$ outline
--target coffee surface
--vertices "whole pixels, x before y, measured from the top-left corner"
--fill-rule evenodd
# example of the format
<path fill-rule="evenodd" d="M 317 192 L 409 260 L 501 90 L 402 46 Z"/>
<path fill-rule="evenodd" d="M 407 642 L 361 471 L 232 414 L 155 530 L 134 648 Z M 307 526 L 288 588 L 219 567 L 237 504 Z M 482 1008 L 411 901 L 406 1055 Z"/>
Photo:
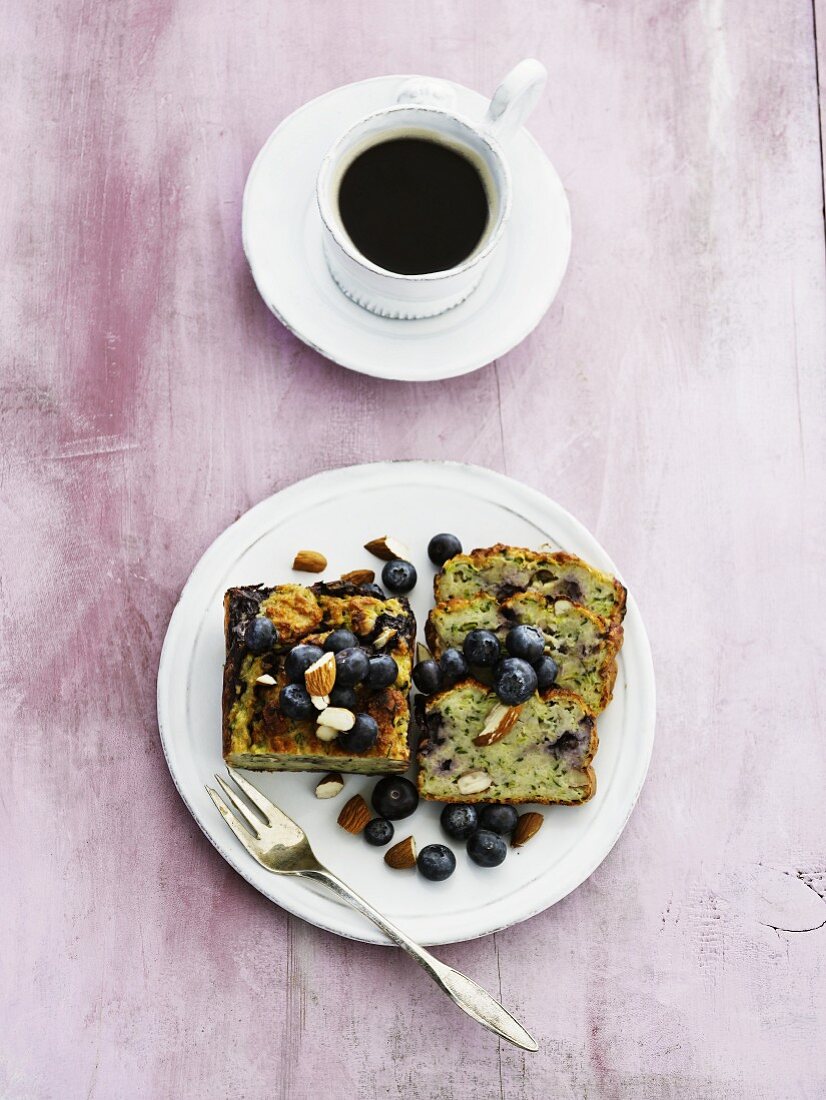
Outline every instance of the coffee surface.
<path fill-rule="evenodd" d="M 467 157 L 448 146 L 423 138 L 399 137 L 380 142 L 358 155 L 345 171 L 339 189 L 338 202 L 341 219 L 354 245 L 367 259 L 387 270 L 402 274 L 418 274 L 447 270 L 462 263 L 474 250 L 485 232 L 489 214 L 488 197 L 479 168 Z"/>

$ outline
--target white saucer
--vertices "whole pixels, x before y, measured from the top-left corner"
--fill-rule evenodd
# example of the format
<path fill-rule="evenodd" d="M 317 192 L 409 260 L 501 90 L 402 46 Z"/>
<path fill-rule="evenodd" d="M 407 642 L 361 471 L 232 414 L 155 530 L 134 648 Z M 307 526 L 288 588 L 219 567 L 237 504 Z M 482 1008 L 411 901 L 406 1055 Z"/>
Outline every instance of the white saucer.
<path fill-rule="evenodd" d="M 223 822 L 204 789 L 223 768 L 221 749 L 221 692 L 224 652 L 222 595 L 228 586 L 252 583 L 311 582 L 317 578 L 291 571 L 292 556 L 300 547 L 312 547 L 327 554 L 330 566 L 322 576 L 333 580 L 346 570 L 380 565 L 361 545 L 368 539 L 389 531 L 410 548 L 420 579 L 410 598 L 421 631 L 432 602 L 432 573 L 425 549 L 433 532 L 454 530 L 468 549 L 501 541 L 534 547 L 547 542 L 582 556 L 596 566 L 615 573 L 613 563 L 593 536 L 565 510 L 535 490 L 489 470 L 453 463 L 387 462 L 328 471 L 300 482 L 261 502 L 222 533 L 195 566 L 169 624 L 158 673 L 158 715 L 162 742 L 172 776 L 191 813 L 222 856 L 264 895 L 301 918 L 342 935 L 374 943 L 387 942 L 372 924 L 319 887 L 270 874 L 252 860 Z M 376 780 L 349 775 L 343 792 L 333 801 L 320 801 L 312 795 L 319 776 L 311 773 L 247 773 L 248 777 L 305 829 L 319 858 L 419 942 L 433 944 L 475 938 L 521 921 L 557 902 L 586 879 L 607 855 L 625 826 L 646 775 L 653 742 L 655 713 L 653 668 L 645 628 L 633 597 L 629 597 L 614 698 L 598 720 L 597 793 L 587 805 L 539 807 L 547 822 L 537 837 L 494 870 L 475 867 L 456 842 L 457 870 L 448 881 L 432 884 L 416 873 L 392 871 L 383 863 L 382 853 L 335 824 L 342 804 L 356 792 L 368 798 Z M 396 839 L 413 834 L 420 846 L 446 840 L 440 828 L 438 803 L 422 803 L 412 817 L 396 822 Z"/>
<path fill-rule="evenodd" d="M 426 381 L 457 376 L 476 370 L 509 351 L 533 330 L 555 297 L 567 266 L 571 241 L 570 212 L 563 185 L 547 157 L 524 127 L 506 149 L 513 176 L 513 210 L 507 236 L 480 286 L 467 301 L 439 317 L 415 321 L 376 317 L 347 299 L 334 284 L 322 255 L 321 226 L 315 199 L 316 177 L 322 158 L 335 139 L 362 116 L 394 102 L 397 87 L 409 77 L 389 75 L 340 87 L 300 107 L 273 132 L 254 162 L 246 184 L 243 203 L 243 245 L 257 286 L 268 307 L 295 335 L 329 359 L 358 372 L 387 379 Z M 456 110 L 476 119 L 483 115 L 489 101 L 478 93 L 455 84 Z"/>

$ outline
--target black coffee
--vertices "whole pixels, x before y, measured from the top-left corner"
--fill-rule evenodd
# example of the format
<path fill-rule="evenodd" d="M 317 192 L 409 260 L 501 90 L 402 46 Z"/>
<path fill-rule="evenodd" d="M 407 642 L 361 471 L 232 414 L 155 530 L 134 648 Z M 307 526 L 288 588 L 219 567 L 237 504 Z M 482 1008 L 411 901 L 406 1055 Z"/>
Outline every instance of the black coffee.
<path fill-rule="evenodd" d="M 343 174 L 338 196 L 339 210 L 344 227 L 358 250 L 376 265 L 399 274 L 419 274 L 450 269 L 463 262 L 474 250 L 485 231 L 489 215 L 488 197 L 479 168 L 469 159 L 449 146 L 422 138 L 399 137 L 372 146 L 356 157 Z"/>

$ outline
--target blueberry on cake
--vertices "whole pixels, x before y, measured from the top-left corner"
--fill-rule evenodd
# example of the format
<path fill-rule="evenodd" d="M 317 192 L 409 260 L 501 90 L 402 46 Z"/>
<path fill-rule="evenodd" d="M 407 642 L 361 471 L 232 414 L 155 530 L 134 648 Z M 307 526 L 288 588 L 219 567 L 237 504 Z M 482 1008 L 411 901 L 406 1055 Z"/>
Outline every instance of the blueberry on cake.
<path fill-rule="evenodd" d="M 226 656 L 223 681 L 223 756 L 230 766 L 262 770 L 332 770 L 370 774 L 405 771 L 410 762 L 408 734 L 410 716 L 408 699 L 416 623 L 406 598 L 384 598 L 375 587 L 335 582 L 312 585 L 249 586 L 229 589 L 224 598 Z"/>
<path fill-rule="evenodd" d="M 466 599 L 481 593 L 494 594 L 501 602 L 517 592 L 534 591 L 550 598 L 568 600 L 581 605 L 615 626 L 621 624 L 625 612 L 626 590 L 614 577 L 595 569 L 576 556 L 563 552 L 535 551 L 498 544 L 490 548 L 473 550 L 470 554 L 459 554 L 447 560 L 434 581 L 435 596 L 438 603 L 457 598 Z"/>
<path fill-rule="evenodd" d="M 592 611 L 567 599 L 550 599 L 532 588 L 500 601 L 492 595 L 482 592 L 468 598 L 453 598 L 439 604 L 430 611 L 425 631 L 428 644 L 437 661 L 450 646 L 461 650 L 468 634 L 474 630 L 491 631 L 499 640 L 503 657 L 508 632 L 516 625 L 523 624 L 538 627 L 544 638 L 544 650 L 557 665 L 555 686 L 577 693 L 593 712 L 600 713 L 611 699 L 617 672 L 616 655 L 622 643 L 622 627 L 602 619 Z M 475 676 L 490 683 L 490 674 L 476 669 Z"/>
<path fill-rule="evenodd" d="M 418 784 L 422 798 L 444 802 L 579 804 L 591 799 L 597 787 L 591 764 L 598 744 L 594 715 L 577 694 L 554 688 L 532 696 L 519 707 L 503 707 L 493 690 L 478 681 L 468 679 L 434 696 L 417 698 L 418 717 L 422 732 L 418 752 L 419 771 Z"/>

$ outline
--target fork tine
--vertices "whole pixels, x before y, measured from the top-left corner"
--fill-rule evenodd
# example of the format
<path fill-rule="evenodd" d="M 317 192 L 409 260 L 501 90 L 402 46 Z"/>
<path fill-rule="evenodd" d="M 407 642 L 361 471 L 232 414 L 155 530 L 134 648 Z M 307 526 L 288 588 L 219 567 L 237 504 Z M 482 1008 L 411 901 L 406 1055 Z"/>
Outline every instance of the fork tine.
<path fill-rule="evenodd" d="M 255 787 L 240 774 L 227 766 L 227 771 L 230 777 L 238 786 L 261 813 L 268 825 L 273 825 L 275 820 L 284 814 Z"/>
<path fill-rule="evenodd" d="M 243 801 L 222 777 L 216 774 L 215 778 L 227 799 L 236 812 L 244 821 L 257 838 L 261 839 L 262 830 L 267 827 L 260 820 L 246 805 Z"/>
<path fill-rule="evenodd" d="M 221 797 L 212 789 L 207 786 L 206 789 L 216 807 L 230 828 L 245 848 L 255 856 L 257 845 L 255 840 L 249 832 L 240 825 Z"/>

